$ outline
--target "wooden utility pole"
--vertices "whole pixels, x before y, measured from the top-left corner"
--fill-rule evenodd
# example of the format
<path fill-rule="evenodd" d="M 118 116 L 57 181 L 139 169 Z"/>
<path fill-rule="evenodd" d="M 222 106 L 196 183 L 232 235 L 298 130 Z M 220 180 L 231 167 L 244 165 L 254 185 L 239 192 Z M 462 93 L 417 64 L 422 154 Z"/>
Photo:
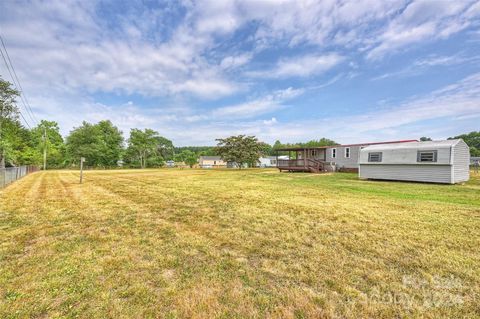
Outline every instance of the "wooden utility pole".
<path fill-rule="evenodd" d="M 82 183 L 83 179 L 83 164 L 85 160 L 85 158 L 83 157 L 81 157 L 80 162 L 80 184 Z"/>
<path fill-rule="evenodd" d="M 1 157 L 0 162 L 0 168 L 5 168 L 5 151 L 3 146 L 1 146 L 0 154 Z M 2 131 L 3 113 L 3 107 L 1 107 L 0 110 L 0 143 L 2 140 Z M 1 142 L 0 144 L 1 145 Z"/>
<path fill-rule="evenodd" d="M 47 141 L 46 143 L 47 138 L 46 133 L 46 128 L 44 124 L 43 129 L 44 127 L 44 132 L 43 136 L 44 142 L 43 159 L 43 170 L 46 170 L 47 154 Z"/>

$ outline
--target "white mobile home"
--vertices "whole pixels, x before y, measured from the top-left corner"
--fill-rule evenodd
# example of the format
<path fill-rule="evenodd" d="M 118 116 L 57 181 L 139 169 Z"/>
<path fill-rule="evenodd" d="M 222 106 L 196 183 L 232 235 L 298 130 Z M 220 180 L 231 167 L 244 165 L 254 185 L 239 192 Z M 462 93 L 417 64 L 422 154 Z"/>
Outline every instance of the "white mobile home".
<path fill-rule="evenodd" d="M 375 142 L 369 143 L 351 144 L 331 146 L 326 149 L 325 158 L 327 162 L 333 163 L 336 171 L 353 172 L 358 172 L 359 164 L 359 160 L 360 150 L 368 146 L 374 145 L 385 144 L 392 144 L 416 142 L 418 140 L 399 140 L 397 141 Z"/>
<path fill-rule="evenodd" d="M 327 146 L 315 147 L 298 147 L 277 149 L 276 152 L 288 152 L 288 159 L 282 159 L 278 155 L 277 168 L 281 171 L 307 171 L 318 173 L 328 171 L 339 171 L 358 172 L 359 162 L 359 153 L 362 148 L 372 145 L 383 144 L 416 142 L 416 140 L 402 140 L 398 141 L 379 142 L 355 144 Z"/>
<path fill-rule="evenodd" d="M 470 158 L 468 145 L 461 139 L 454 140 L 432 141 L 376 145 L 368 146 L 360 150 L 359 167 L 359 177 L 363 179 L 372 179 L 446 183 L 453 184 L 468 181 L 469 177 L 469 164 Z"/>
<path fill-rule="evenodd" d="M 277 160 L 287 160 L 289 159 L 288 156 L 268 156 L 266 157 L 261 157 L 259 158 L 256 166 L 261 168 L 276 167 L 277 165 Z"/>

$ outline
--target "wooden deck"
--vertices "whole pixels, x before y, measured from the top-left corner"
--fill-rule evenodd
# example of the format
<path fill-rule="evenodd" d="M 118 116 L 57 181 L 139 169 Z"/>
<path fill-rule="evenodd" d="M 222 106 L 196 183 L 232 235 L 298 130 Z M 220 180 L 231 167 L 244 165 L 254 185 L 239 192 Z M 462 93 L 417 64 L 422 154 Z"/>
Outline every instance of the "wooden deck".
<path fill-rule="evenodd" d="M 281 171 L 279 172 L 285 171 L 289 171 L 294 172 L 292 171 L 306 172 L 319 173 L 326 172 L 326 162 L 321 160 L 306 158 L 308 159 L 297 159 L 285 160 L 279 159 L 277 162 L 277 168 Z"/>

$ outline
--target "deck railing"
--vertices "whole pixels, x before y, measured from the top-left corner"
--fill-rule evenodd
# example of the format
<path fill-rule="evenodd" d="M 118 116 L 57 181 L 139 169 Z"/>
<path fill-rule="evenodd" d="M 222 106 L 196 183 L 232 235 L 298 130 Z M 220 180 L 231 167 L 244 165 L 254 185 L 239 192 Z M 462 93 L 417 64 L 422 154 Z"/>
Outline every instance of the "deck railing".
<path fill-rule="evenodd" d="M 0 188 L 4 188 L 4 187 L 21 178 L 29 174 L 38 170 L 38 166 L 20 166 L 16 167 L 11 167 L 0 169 Z"/>
<path fill-rule="evenodd" d="M 283 159 L 279 159 L 277 162 L 277 166 L 280 167 L 304 167 L 305 165 L 305 160 L 303 159 L 291 159 L 287 160 Z"/>
<path fill-rule="evenodd" d="M 293 159 L 287 160 L 283 159 L 279 159 L 277 163 L 278 163 L 277 166 L 288 166 L 292 167 L 299 166 L 304 166 L 305 164 L 305 160 L 303 159 Z M 307 158 L 306 160 L 306 164 L 307 166 L 310 164 L 315 163 L 315 164 L 320 162 L 321 163 L 325 163 L 325 161 L 318 159 Z"/>
<path fill-rule="evenodd" d="M 280 158 L 277 162 L 277 168 L 281 169 L 283 168 L 287 169 L 290 168 L 294 169 L 297 168 L 301 169 L 302 168 L 311 170 L 311 169 L 319 171 L 323 171 L 324 170 L 327 163 L 325 161 L 317 159 L 308 158 L 306 159 L 300 159 L 280 160 Z"/>

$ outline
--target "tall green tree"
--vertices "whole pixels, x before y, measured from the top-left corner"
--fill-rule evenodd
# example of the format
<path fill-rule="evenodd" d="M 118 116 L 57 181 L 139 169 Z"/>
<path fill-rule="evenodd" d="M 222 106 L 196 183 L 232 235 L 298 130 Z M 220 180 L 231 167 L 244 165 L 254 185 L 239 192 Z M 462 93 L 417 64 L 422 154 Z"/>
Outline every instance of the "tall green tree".
<path fill-rule="evenodd" d="M 141 130 L 139 129 L 132 129 L 128 140 L 127 157 L 127 161 L 131 164 L 138 162 L 141 168 L 163 166 L 165 159 L 169 159 L 173 158 L 174 148 L 173 143 L 165 137 L 160 136 L 157 131 L 150 129 Z"/>
<path fill-rule="evenodd" d="M 273 151 L 280 148 L 301 147 L 316 147 L 329 146 L 338 145 L 338 143 L 332 140 L 326 138 L 322 138 L 318 140 L 311 140 L 306 142 L 288 143 L 282 143 L 278 140 L 274 143 L 273 148 L 272 146 Z"/>
<path fill-rule="evenodd" d="M 122 132 L 109 121 L 101 121 L 96 124 L 91 124 L 84 121 L 81 126 L 72 130 L 66 140 L 66 147 L 69 158 L 72 163 L 77 163 L 81 157 L 85 157 L 87 165 L 92 166 L 112 167 L 117 165 L 117 161 L 120 160 L 123 153 L 123 139 Z"/>
<path fill-rule="evenodd" d="M 36 151 L 34 155 L 38 158 L 37 163 L 43 162 L 43 154 L 45 148 L 47 157 L 47 167 L 54 168 L 64 167 L 66 164 L 66 149 L 63 137 L 60 133 L 60 129 L 57 122 L 53 121 L 42 120 L 36 127 L 32 129 L 32 138 Z"/>
<path fill-rule="evenodd" d="M 12 128 L 18 121 L 18 117 L 19 111 L 16 105 L 16 99 L 20 94 L 17 90 L 13 88 L 11 83 L 4 80 L 0 76 L 0 168 L 4 168 L 8 151 L 12 151 L 12 146 L 9 140 L 8 128 Z"/>
<path fill-rule="evenodd" d="M 285 148 L 306 147 L 314 147 L 331 146 L 338 145 L 338 143 L 332 140 L 326 138 L 322 138 L 318 140 L 311 140 L 307 142 L 287 143 L 283 144 L 278 139 L 274 144 L 270 155 L 274 155 L 276 154 L 278 149 Z"/>
<path fill-rule="evenodd" d="M 222 139 L 217 139 L 218 143 L 216 149 L 216 153 L 221 156 L 224 161 L 230 162 L 234 162 L 238 164 L 239 168 L 243 168 L 244 164 L 248 164 L 253 167 L 260 157 L 264 155 L 264 147 L 263 143 L 259 142 L 257 138 L 254 136 L 237 135 Z"/>
<path fill-rule="evenodd" d="M 101 121 L 96 125 L 99 131 L 101 143 L 100 149 L 102 153 L 102 163 L 107 166 L 116 166 L 119 159 L 121 159 L 124 152 L 124 139 L 121 131 L 108 120 L 106 121 Z"/>
<path fill-rule="evenodd" d="M 281 140 L 276 140 L 272 148 L 273 151 L 282 147 L 283 146 L 281 142 L 279 141 Z"/>
<path fill-rule="evenodd" d="M 144 131 L 137 129 L 132 129 L 130 132 L 130 136 L 128 140 L 128 144 L 129 154 L 136 154 L 140 163 L 140 168 L 145 168 L 148 156 L 154 153 L 156 149 L 156 137 L 158 136 L 158 132 L 150 129 L 145 129 Z"/>
<path fill-rule="evenodd" d="M 198 158 L 196 154 L 192 152 L 189 153 L 191 154 L 186 155 L 184 162 L 191 168 L 198 163 Z"/>
<path fill-rule="evenodd" d="M 164 160 L 169 160 L 173 159 L 174 155 L 174 147 L 172 141 L 162 136 L 157 135 L 156 140 L 156 148 L 157 154 L 161 156 Z"/>
<path fill-rule="evenodd" d="M 189 165 L 191 169 L 198 161 L 198 156 L 193 151 L 186 149 L 181 152 L 182 153 L 175 154 L 175 161 L 178 162 L 183 162 L 188 165 Z"/>
<path fill-rule="evenodd" d="M 273 147 L 269 144 L 264 142 L 259 142 L 260 150 L 261 148 L 261 153 L 264 155 L 273 155 L 274 153 Z"/>
<path fill-rule="evenodd" d="M 18 120 L 6 120 L 3 125 L 3 130 L 5 146 L 5 162 L 7 166 L 30 165 L 37 165 L 39 159 L 35 141 L 33 140 L 31 131 L 22 126 Z"/>

